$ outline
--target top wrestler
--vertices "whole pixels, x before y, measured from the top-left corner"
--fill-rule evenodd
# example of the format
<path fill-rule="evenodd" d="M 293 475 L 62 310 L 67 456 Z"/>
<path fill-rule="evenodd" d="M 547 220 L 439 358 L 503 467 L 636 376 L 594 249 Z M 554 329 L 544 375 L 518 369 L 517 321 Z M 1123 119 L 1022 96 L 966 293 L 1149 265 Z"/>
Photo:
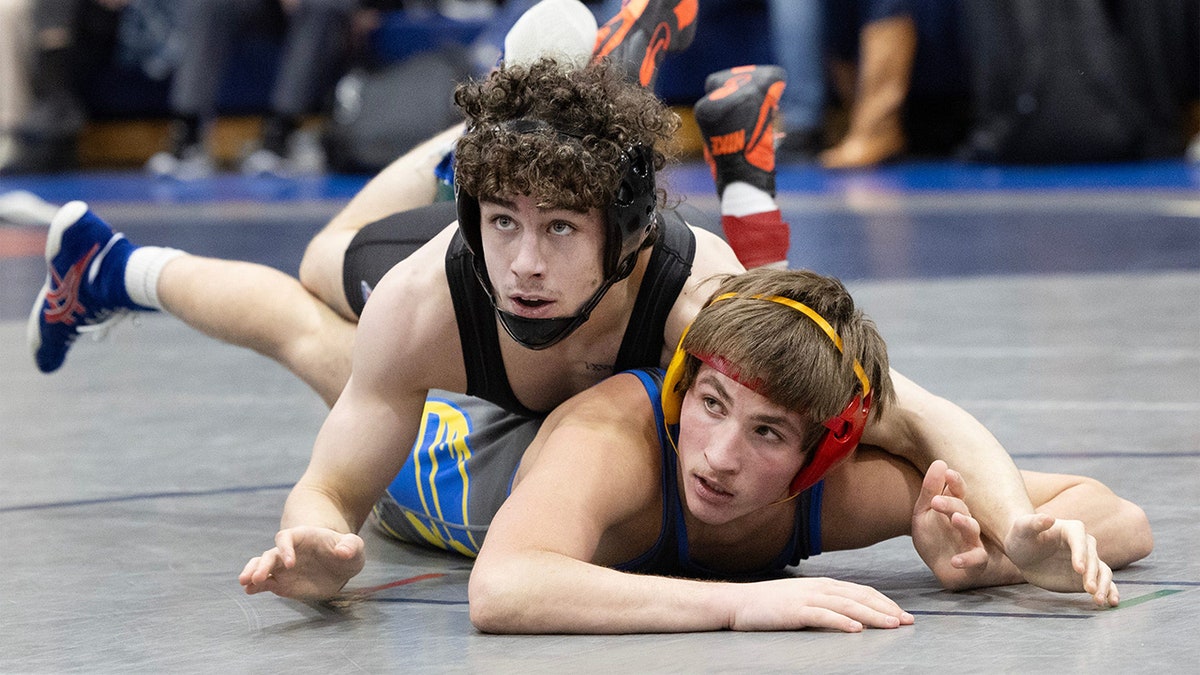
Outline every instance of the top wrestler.
<path fill-rule="evenodd" d="M 384 205 L 411 206 L 414 193 L 432 197 L 432 180 L 412 169 L 428 161 L 430 146 L 400 160 L 364 189 L 318 240 L 340 241 L 346 261 L 316 267 L 335 272 L 307 285 L 268 268 L 130 244 L 79 203 L 67 204 L 54 220 L 47 243 L 48 280 L 30 318 L 30 341 L 40 368 L 57 369 L 81 326 L 98 323 L 118 308 L 164 309 L 210 335 L 263 352 L 291 368 L 334 406 L 316 441 L 310 466 L 289 497 L 281 526 L 314 525 L 345 533 L 357 532 L 418 439 L 426 393 L 433 388 L 477 394 L 536 418 L 581 390 L 624 368 L 663 364 L 709 290 L 713 273 L 742 271 L 728 245 L 704 231 L 684 226 L 678 214 L 658 208 L 653 172 L 664 164 L 662 147 L 678 120 L 645 90 L 626 83 L 605 61 L 585 68 L 565 69 L 549 62 L 500 69 L 484 81 L 464 85 L 456 96 L 470 127 L 458 142 L 456 174 L 462 237 L 453 223 L 404 261 L 376 251 L 397 230 L 402 241 L 414 224 L 427 226 L 439 211 L 401 214 L 354 233 L 354 228 L 386 213 Z M 924 468 L 942 457 L 976 487 L 968 501 L 986 536 L 1000 543 L 1033 507 L 1012 461 L 993 437 L 966 412 L 893 373 L 898 403 L 868 426 L 865 439 Z M 757 187 L 773 183 L 770 139 L 761 122 L 777 100 L 779 80 L 769 69 L 722 73 L 706 100 L 728 114 L 710 114 L 709 138 L 738 128 L 761 140 L 716 164 L 724 204 L 735 186 L 745 186 L 738 198 L 771 196 Z M 484 402 L 458 397 L 452 412 L 473 431 L 493 429 L 471 411 Z M 413 511 L 422 506 L 397 499 L 398 522 L 433 540 Z M 1062 589 L 1058 566 L 1049 572 L 1035 566 L 1021 570 L 1031 582 Z M 342 315 L 363 299 L 362 287 L 375 288 L 358 328 Z M 531 425 L 520 423 L 504 444 L 519 453 L 532 436 Z M 468 439 L 462 443 L 481 461 L 497 451 Z M 398 262 L 384 279 L 356 278 L 373 261 L 377 275 Z M 662 16 L 687 16 L 662 9 L 677 3 L 649 3 Z M 482 416 L 525 419 L 491 409 Z M 393 486 L 396 493 L 413 493 L 412 484 Z M 482 339 L 491 345 L 485 357 L 477 346 Z M 617 16 L 637 27 L 643 18 Z M 480 511 L 495 512 L 494 499 Z"/>

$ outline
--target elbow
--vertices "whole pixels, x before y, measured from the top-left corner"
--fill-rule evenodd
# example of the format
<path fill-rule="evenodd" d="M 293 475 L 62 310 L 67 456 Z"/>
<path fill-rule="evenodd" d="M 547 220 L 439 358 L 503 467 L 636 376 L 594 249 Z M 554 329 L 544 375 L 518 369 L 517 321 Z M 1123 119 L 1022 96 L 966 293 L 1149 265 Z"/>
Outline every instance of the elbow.
<path fill-rule="evenodd" d="M 469 578 L 468 588 L 469 616 L 472 625 L 478 630 L 485 633 L 521 633 L 519 618 L 520 614 L 517 603 L 520 593 L 515 591 L 513 580 L 489 565 L 481 565 L 477 562 Z"/>

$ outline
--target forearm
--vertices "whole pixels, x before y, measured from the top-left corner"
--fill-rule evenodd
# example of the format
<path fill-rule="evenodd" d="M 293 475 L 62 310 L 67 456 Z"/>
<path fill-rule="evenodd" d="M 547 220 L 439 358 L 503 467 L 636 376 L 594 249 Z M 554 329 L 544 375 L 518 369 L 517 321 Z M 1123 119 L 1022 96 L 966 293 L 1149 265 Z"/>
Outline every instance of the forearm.
<path fill-rule="evenodd" d="M 571 633 L 600 634 L 723 630 L 731 626 L 731 587 L 736 585 L 626 573 L 573 559 L 556 553 L 537 552 L 511 556 L 502 561 L 481 559 L 473 570 L 469 586 L 471 622 L 481 631 L 496 633 Z"/>
<path fill-rule="evenodd" d="M 303 479 L 293 488 L 286 501 L 281 518 L 280 530 L 301 526 L 308 526 L 328 529 L 343 533 L 357 532 L 367 517 L 367 513 L 358 513 L 341 505 L 325 491 L 309 484 Z"/>
<path fill-rule="evenodd" d="M 893 371 L 898 405 L 888 425 L 886 437 L 878 441 L 887 451 L 903 456 L 915 465 L 921 473 L 925 473 L 934 460 L 941 459 L 963 476 L 968 489 L 966 501 L 972 515 L 979 521 L 983 534 L 997 541 L 1004 541 L 1016 518 L 1033 513 L 1033 506 L 1020 473 L 1008 453 L 995 437 L 969 413 L 948 400 L 932 395 Z"/>

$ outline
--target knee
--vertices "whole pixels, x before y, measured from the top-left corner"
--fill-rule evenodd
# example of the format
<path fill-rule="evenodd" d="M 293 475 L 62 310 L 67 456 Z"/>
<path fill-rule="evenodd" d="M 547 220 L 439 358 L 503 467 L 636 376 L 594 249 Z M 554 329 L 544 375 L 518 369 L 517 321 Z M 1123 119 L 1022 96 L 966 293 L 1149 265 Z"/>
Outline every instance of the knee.
<path fill-rule="evenodd" d="M 1118 569 L 1146 557 L 1152 552 L 1154 544 L 1150 522 L 1143 509 L 1134 503 L 1121 499 L 1119 510 L 1120 516 L 1127 538 L 1125 555 L 1120 559 L 1112 561 L 1107 561 L 1113 569 Z"/>
<path fill-rule="evenodd" d="M 334 277 L 341 280 L 341 253 L 335 255 L 330 241 L 331 237 L 327 232 L 320 232 L 309 243 L 300 263 L 298 276 L 302 285 L 311 293 L 321 296 L 322 290 L 330 285 L 330 280 Z"/>

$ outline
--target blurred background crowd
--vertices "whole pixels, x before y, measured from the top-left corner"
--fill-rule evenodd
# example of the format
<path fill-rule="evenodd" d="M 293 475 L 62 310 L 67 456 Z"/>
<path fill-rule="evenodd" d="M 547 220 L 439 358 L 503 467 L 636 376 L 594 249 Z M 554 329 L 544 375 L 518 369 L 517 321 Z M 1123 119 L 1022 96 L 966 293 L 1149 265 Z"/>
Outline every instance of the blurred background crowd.
<path fill-rule="evenodd" d="M 140 166 L 154 175 L 186 180 L 225 170 L 278 175 L 375 171 L 409 147 L 458 119 L 449 99 L 454 81 L 484 73 L 498 62 L 507 28 L 536 0 L 0 0 L 0 175 Z M 1200 156 L 1200 4 L 1194 0 L 701 0 L 696 39 L 686 52 L 669 56 L 655 85 L 660 96 L 686 116 L 710 72 L 747 63 L 777 63 L 789 74 L 777 124 L 780 161 L 811 163 L 833 169 L 866 167 L 908 156 L 1000 163 L 1069 163 Z M 601 23 L 618 11 L 622 0 L 587 1 Z"/>

